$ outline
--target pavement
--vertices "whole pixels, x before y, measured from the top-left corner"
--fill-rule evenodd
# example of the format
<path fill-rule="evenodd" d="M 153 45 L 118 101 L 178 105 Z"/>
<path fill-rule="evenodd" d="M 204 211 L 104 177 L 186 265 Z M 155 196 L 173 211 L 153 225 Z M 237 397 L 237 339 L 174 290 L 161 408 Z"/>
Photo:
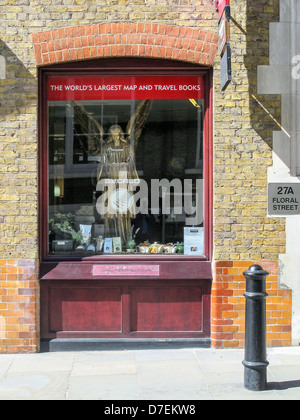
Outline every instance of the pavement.
<path fill-rule="evenodd" d="M 87 351 L 49 352 L 34 354 L 0 354 L 0 400 L 94 400 L 103 401 L 103 414 L 113 414 L 109 411 L 119 410 L 114 414 L 123 414 L 120 410 L 127 409 L 122 407 L 132 406 L 137 407 L 144 402 L 148 408 L 139 411 L 146 415 L 148 410 L 179 410 L 177 405 L 180 400 L 186 410 L 193 411 L 193 405 L 202 400 L 300 400 L 300 347 L 268 348 L 267 390 L 263 391 L 250 391 L 244 388 L 244 367 L 242 363 L 244 356 L 244 349 L 223 349 L 201 348 L 124 350 L 116 351 Z M 138 413 L 133 411 L 125 413 L 134 418 Z M 172 406 L 166 406 L 166 401 L 173 402 Z"/>

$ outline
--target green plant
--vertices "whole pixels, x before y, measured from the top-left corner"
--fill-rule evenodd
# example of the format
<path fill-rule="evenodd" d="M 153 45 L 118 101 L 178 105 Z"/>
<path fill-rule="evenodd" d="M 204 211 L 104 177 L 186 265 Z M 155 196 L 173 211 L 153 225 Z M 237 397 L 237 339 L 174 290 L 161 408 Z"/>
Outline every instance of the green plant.
<path fill-rule="evenodd" d="M 127 243 L 127 249 L 135 249 L 136 247 L 136 243 L 134 239 L 130 239 Z"/>
<path fill-rule="evenodd" d="M 75 243 L 79 244 L 83 241 L 83 237 L 82 232 L 75 229 L 75 225 L 74 218 L 72 213 L 56 213 L 53 219 L 49 219 L 49 226 L 52 232 L 56 239 L 73 239 Z"/>
<path fill-rule="evenodd" d="M 127 249 L 135 249 L 136 247 L 136 243 L 135 239 L 136 235 L 138 232 L 140 228 L 139 227 L 135 233 L 134 235 L 133 232 L 133 228 L 132 226 L 131 231 L 130 238 L 127 243 L 126 245 Z"/>

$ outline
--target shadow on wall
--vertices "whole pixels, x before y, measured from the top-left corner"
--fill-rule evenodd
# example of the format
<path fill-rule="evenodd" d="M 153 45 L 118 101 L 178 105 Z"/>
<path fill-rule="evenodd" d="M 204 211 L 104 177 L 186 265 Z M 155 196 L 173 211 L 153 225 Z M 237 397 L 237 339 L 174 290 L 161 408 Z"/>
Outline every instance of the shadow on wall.
<path fill-rule="evenodd" d="M 37 105 L 37 80 L 28 70 L 6 44 L 0 39 L 0 116 L 12 114 L 25 114 L 28 107 Z"/>
<path fill-rule="evenodd" d="M 36 160 L 37 154 L 37 117 L 38 87 L 37 80 L 28 70 L 9 47 L 0 39 L 1 72 L 0 79 L 0 174 L 1 193 L 0 206 L 0 259 L 14 259 L 25 255 L 30 256 L 35 254 L 37 238 L 34 233 L 36 229 L 36 201 L 29 202 L 37 190 Z M 32 216 L 32 224 L 30 219 L 21 219 L 28 216 Z"/>
<path fill-rule="evenodd" d="M 257 65 L 269 65 L 269 23 L 279 21 L 279 4 L 280 0 L 273 0 L 273 7 L 267 7 L 267 2 L 262 2 L 255 0 L 247 0 L 247 13 L 246 28 L 240 28 L 246 36 L 246 54 L 244 57 L 244 63 L 248 72 L 250 116 L 251 120 L 251 126 L 272 150 L 272 132 L 281 130 L 281 95 L 257 95 Z"/>

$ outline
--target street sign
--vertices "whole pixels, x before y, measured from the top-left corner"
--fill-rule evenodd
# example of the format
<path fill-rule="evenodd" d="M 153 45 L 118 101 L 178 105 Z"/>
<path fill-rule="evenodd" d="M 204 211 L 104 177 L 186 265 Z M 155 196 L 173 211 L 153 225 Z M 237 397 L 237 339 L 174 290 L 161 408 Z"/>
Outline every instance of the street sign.
<path fill-rule="evenodd" d="M 219 38 L 219 42 L 218 46 L 221 59 L 220 67 L 221 79 L 221 90 L 225 91 L 232 79 L 231 72 L 231 59 L 230 36 L 230 22 L 231 18 L 230 5 L 230 0 L 218 0 L 214 3 L 216 4 L 216 9 L 219 13 L 218 32 Z"/>
<path fill-rule="evenodd" d="M 220 67 L 221 79 L 221 90 L 224 92 L 228 85 L 231 81 L 231 50 L 230 45 L 231 44 L 227 43 L 225 49 L 225 51 L 221 59 Z"/>
<path fill-rule="evenodd" d="M 268 214 L 271 216 L 285 216 L 300 215 L 300 183 L 272 183 L 268 185 Z"/>
<path fill-rule="evenodd" d="M 225 48 L 226 44 L 230 42 L 230 21 L 228 21 L 225 12 L 222 16 L 220 21 L 219 22 L 219 51 L 221 56 L 223 55 Z"/>

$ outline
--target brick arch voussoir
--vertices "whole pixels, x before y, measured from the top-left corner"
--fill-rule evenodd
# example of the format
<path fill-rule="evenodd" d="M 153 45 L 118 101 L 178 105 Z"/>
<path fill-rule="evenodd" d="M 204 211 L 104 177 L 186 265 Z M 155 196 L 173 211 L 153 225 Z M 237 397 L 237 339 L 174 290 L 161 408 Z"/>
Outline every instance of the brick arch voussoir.
<path fill-rule="evenodd" d="M 64 28 L 33 34 L 33 41 L 37 66 L 41 66 L 88 59 L 122 57 L 136 57 L 168 59 L 209 66 L 213 66 L 217 49 L 218 35 L 211 32 L 202 31 L 195 28 L 173 26 L 169 25 L 146 23 L 109 23 L 107 24 L 96 24 L 84 26 L 76 26 Z"/>

